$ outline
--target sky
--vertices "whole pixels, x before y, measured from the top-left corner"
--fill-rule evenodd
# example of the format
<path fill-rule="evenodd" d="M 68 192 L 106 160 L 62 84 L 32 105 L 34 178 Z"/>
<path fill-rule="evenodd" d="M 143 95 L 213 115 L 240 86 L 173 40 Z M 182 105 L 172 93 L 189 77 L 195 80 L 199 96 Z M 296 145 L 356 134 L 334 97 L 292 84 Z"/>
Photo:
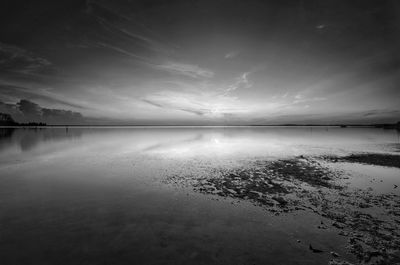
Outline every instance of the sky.
<path fill-rule="evenodd" d="M 177 1 L 145 0 L 30 1 L 3 0 L 0 7 L 0 112 L 9 113 L 18 121 L 40 121 L 52 124 L 115 124 L 138 125 L 237 125 L 288 124 L 374 123 L 397 122 L 400 118 L 400 2 L 395 0 L 325 0 L 282 0 L 278 1 L 256 0 L 181 0 Z"/>

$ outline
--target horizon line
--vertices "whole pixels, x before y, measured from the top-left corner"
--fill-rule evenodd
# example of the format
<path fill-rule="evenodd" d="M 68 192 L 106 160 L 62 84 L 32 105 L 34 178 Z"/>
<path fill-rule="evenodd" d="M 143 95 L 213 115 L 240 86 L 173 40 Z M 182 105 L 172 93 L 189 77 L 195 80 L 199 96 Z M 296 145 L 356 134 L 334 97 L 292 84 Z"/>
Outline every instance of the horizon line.
<path fill-rule="evenodd" d="M 13 125 L 0 125 L 0 128 L 10 128 L 33 127 L 37 128 L 44 127 L 376 127 L 378 128 L 388 126 L 398 126 L 399 122 L 397 123 L 383 123 L 361 124 L 300 124 L 269 124 L 257 125 L 259 124 L 239 125 L 232 124 L 224 125 L 194 125 L 170 124 L 166 125 L 156 124 L 137 124 L 133 125 L 125 124 L 63 124 L 59 124 L 31 125 L 27 124 Z"/>

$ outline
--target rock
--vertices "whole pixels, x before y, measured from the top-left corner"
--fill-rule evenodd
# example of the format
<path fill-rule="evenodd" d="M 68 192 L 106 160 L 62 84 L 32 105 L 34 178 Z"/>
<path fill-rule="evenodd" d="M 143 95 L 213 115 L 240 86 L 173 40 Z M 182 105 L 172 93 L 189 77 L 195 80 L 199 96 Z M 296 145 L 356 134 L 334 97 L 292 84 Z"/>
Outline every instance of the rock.
<path fill-rule="evenodd" d="M 311 244 L 309 244 L 309 249 L 314 253 L 321 253 L 325 251 L 322 250 L 313 248 Z"/>
<path fill-rule="evenodd" d="M 338 253 L 331 251 L 330 254 L 334 257 L 339 257 L 340 255 Z"/>
<path fill-rule="evenodd" d="M 227 189 L 228 192 L 232 194 L 237 194 L 237 192 L 235 190 L 231 189 Z"/>
<path fill-rule="evenodd" d="M 327 264 L 332 265 L 353 265 L 353 264 L 346 261 L 338 260 L 334 259 L 328 262 L 330 263 Z"/>
<path fill-rule="evenodd" d="M 339 229 L 343 229 L 345 226 L 346 225 L 337 222 L 333 222 L 332 225 L 333 226 Z"/>
<path fill-rule="evenodd" d="M 276 201 L 281 205 L 286 205 L 287 203 L 287 201 L 282 197 L 272 197 L 272 199 Z"/>

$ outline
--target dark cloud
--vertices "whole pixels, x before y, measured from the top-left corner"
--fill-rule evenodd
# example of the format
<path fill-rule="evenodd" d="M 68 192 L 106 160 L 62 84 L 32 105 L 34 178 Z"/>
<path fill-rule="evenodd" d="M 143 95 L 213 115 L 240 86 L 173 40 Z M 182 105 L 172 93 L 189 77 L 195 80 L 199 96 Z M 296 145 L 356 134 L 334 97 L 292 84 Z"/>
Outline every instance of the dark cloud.
<path fill-rule="evenodd" d="M 20 101 L 14 104 L 5 103 L 0 101 L 0 112 L 9 114 L 18 122 L 44 122 L 48 124 L 81 124 L 85 122 L 85 120 L 81 113 L 68 110 L 56 109 L 44 108 L 39 105 L 35 103 L 25 99 L 21 99 Z"/>
<path fill-rule="evenodd" d="M 27 120 L 36 121 L 42 121 L 42 112 L 41 108 L 38 104 L 31 102 L 27 100 L 22 99 L 17 103 L 17 107 L 20 112 L 25 116 Z"/>
<path fill-rule="evenodd" d="M 142 99 L 142 101 L 149 104 L 157 107 L 164 108 L 164 105 L 162 104 L 160 104 L 151 100 L 147 99 Z"/>
<path fill-rule="evenodd" d="M 179 109 L 179 110 L 190 113 L 195 114 L 201 116 L 206 114 L 207 112 L 208 114 L 208 111 L 204 111 L 199 109 L 200 110 L 192 109 L 188 109 L 183 108 Z"/>
<path fill-rule="evenodd" d="M 157 107 L 165 109 L 171 109 L 178 110 L 201 116 L 209 112 L 210 111 L 200 109 L 188 108 L 179 108 L 178 106 L 174 106 L 170 104 L 165 104 L 156 102 L 150 99 L 142 99 L 142 101 L 151 105 Z"/>

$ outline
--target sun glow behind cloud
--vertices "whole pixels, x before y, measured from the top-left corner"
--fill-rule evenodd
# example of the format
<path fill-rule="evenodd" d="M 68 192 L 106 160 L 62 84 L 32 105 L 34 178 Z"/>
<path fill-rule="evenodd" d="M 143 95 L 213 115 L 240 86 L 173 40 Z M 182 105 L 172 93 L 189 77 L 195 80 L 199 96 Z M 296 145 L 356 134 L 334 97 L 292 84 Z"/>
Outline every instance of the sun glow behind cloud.
<path fill-rule="evenodd" d="M 176 110 L 197 116 L 201 116 L 213 118 L 222 118 L 231 115 L 237 115 L 247 113 L 251 110 L 236 97 L 224 94 L 214 91 L 175 91 L 167 90 L 165 91 L 155 92 L 143 98 L 143 101 L 157 108 L 160 108 L 166 111 L 171 110 Z"/>
<path fill-rule="evenodd" d="M 232 123 L 243 124 L 244 121 L 251 125 L 254 120 L 265 120 L 277 115 L 288 114 L 294 114 L 302 112 L 316 102 L 325 101 L 325 97 L 312 97 L 301 93 L 291 93 L 285 92 L 278 95 L 272 95 L 272 92 L 268 92 L 268 83 L 259 84 L 255 80 L 257 76 L 263 73 L 256 70 L 240 72 L 225 82 L 220 81 L 218 74 L 208 75 L 203 75 L 191 73 L 189 76 L 191 80 L 182 81 L 176 78 L 166 82 L 161 81 L 153 85 L 161 88 L 167 86 L 163 89 L 158 89 L 153 92 L 141 97 L 141 101 L 151 106 L 148 110 L 149 115 L 154 114 L 162 116 L 174 115 L 199 121 L 223 121 Z M 179 68 L 179 72 L 196 72 L 203 73 L 205 70 L 197 66 L 190 66 L 186 64 L 182 64 L 186 70 Z M 249 97 L 253 92 L 253 86 L 259 91 L 259 87 L 263 87 L 264 92 L 264 96 L 257 99 Z M 176 75 L 181 75 L 181 73 L 173 73 Z"/>

